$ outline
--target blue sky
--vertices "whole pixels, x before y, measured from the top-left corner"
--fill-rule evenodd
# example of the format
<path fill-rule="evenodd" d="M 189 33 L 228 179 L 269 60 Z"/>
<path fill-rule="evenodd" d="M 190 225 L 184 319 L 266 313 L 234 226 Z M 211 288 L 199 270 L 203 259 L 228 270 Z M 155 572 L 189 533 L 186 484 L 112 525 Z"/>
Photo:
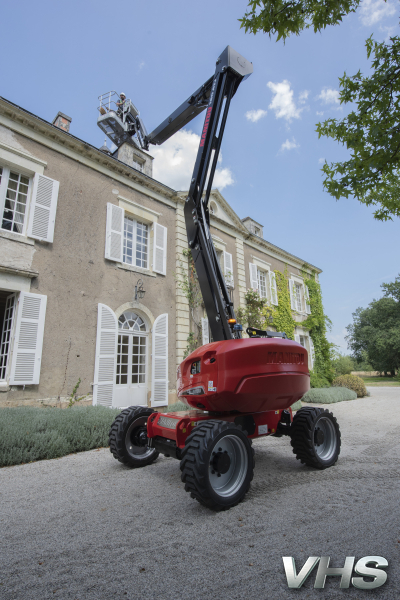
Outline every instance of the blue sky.
<path fill-rule="evenodd" d="M 240 29 L 238 20 L 245 12 L 247 2 L 239 0 L 204 0 L 200 3 L 188 0 L 112 3 L 101 0 L 71 0 L 66 4 L 40 0 L 8 3 L 2 7 L 2 22 L 18 25 L 3 28 L 0 45 L 3 58 L 0 94 L 50 122 L 59 110 L 72 117 L 71 133 L 99 147 L 105 139 L 96 124 L 97 96 L 111 89 L 125 92 L 139 109 L 149 132 L 214 72 L 215 60 L 228 43 L 254 64 L 254 73 L 240 87 L 232 103 L 222 147 L 222 159 L 216 181 L 224 196 L 241 218 L 250 215 L 263 224 L 265 239 L 322 268 L 321 282 L 326 312 L 334 324 L 329 338 L 346 352 L 345 331 L 354 310 L 380 296 L 380 284 L 392 280 L 400 271 L 399 251 L 400 221 L 381 223 L 372 218 L 373 211 L 352 199 L 336 201 L 323 191 L 320 167 L 323 160 L 334 161 L 345 159 L 347 151 L 331 140 L 319 140 L 314 128 L 317 122 L 330 116 L 340 118 L 346 111 L 337 104 L 338 77 L 370 69 L 363 42 L 372 32 L 378 41 L 398 33 L 398 12 L 393 0 L 365 0 L 357 13 L 345 18 L 341 26 L 329 28 L 319 35 L 309 31 L 284 43 L 276 43 L 266 35 L 253 36 Z M 197 139 L 203 120 L 202 115 L 183 132 L 154 152 L 157 176 L 172 187 L 184 189 L 190 176 Z"/>

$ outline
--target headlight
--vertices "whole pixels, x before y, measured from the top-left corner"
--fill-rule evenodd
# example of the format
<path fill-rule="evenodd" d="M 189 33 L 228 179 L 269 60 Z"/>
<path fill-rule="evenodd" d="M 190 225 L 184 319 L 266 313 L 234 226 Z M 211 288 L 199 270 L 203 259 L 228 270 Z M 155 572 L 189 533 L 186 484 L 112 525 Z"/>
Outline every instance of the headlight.
<path fill-rule="evenodd" d="M 204 389 L 202 386 L 197 386 L 184 391 L 180 392 L 179 396 L 194 395 L 203 395 L 205 394 Z"/>

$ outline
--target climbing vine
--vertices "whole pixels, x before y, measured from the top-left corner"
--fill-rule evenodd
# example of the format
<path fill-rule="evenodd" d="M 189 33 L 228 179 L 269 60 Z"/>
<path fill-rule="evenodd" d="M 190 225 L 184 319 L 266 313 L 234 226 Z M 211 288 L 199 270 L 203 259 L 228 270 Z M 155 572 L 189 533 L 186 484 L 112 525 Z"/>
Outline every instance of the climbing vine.
<path fill-rule="evenodd" d="M 309 301 L 311 312 L 305 320 L 298 324 L 309 331 L 314 347 L 314 367 L 311 373 L 311 383 L 313 387 L 329 386 L 334 376 L 334 371 L 332 364 L 334 345 L 327 341 L 327 331 L 331 326 L 331 322 L 324 312 L 320 285 L 316 278 L 316 272 L 311 270 L 308 265 L 304 264 L 301 272 L 309 292 Z M 267 299 L 261 298 L 258 292 L 252 289 L 247 291 L 245 295 L 246 305 L 237 310 L 238 320 L 249 325 L 265 330 L 268 326 L 272 326 L 278 331 L 284 331 L 289 339 L 294 339 L 296 323 L 292 315 L 289 286 L 289 275 L 287 265 L 283 273 L 275 269 L 278 298 L 278 306 L 269 305 Z"/>
<path fill-rule="evenodd" d="M 295 340 L 294 338 L 296 323 L 292 315 L 290 298 L 289 285 L 288 281 L 289 277 L 287 266 L 285 266 L 284 274 L 278 270 L 275 270 L 276 281 L 278 294 L 278 305 L 272 307 L 272 323 L 277 331 L 285 332 L 289 339 Z"/>
<path fill-rule="evenodd" d="M 294 339 L 294 334 L 296 322 L 293 320 L 291 309 L 287 267 L 283 273 L 277 270 L 275 271 L 278 296 L 278 306 L 269 305 L 267 298 L 262 298 L 256 290 L 252 289 L 247 290 L 245 295 L 246 305 L 236 310 L 238 321 L 250 326 L 265 330 L 269 326 L 275 327 L 277 331 L 284 331 L 290 339 Z"/>
<path fill-rule="evenodd" d="M 180 288 L 188 301 L 190 318 L 190 332 L 187 338 L 187 346 L 184 351 L 183 358 L 185 358 L 192 352 L 202 344 L 201 318 L 200 309 L 202 305 L 202 297 L 194 264 L 190 250 L 184 249 L 182 252 L 183 256 L 188 259 L 189 267 L 181 261 L 179 261 L 179 272 L 175 277 Z"/>
<path fill-rule="evenodd" d="M 301 325 L 309 330 L 311 338 L 313 342 L 315 355 L 313 373 L 328 380 L 328 382 L 332 382 L 334 375 L 334 369 L 332 365 L 332 361 L 334 352 L 334 345 L 328 342 L 327 337 L 327 330 L 331 328 L 332 324 L 331 320 L 325 315 L 323 307 L 321 288 L 319 283 L 316 278 L 316 272 L 312 271 L 310 276 L 309 271 L 310 267 L 304 263 L 302 270 L 302 274 L 305 284 L 308 288 L 311 313 Z"/>

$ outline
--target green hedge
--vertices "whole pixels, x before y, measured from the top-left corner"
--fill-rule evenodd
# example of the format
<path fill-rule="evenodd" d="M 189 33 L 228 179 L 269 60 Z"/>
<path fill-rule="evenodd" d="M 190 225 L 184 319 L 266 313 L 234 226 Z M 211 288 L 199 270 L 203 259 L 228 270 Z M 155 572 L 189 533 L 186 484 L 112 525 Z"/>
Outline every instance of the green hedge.
<path fill-rule="evenodd" d="M 0 409 L 0 467 L 20 464 L 45 459 L 59 458 L 68 454 L 108 446 L 108 435 L 111 424 L 121 410 L 89 406 L 87 407 L 74 407 L 62 410 L 58 408 L 40 408 L 30 407 L 4 408 Z"/>
<path fill-rule="evenodd" d="M 353 391 L 346 388 L 332 387 L 330 388 L 317 388 L 311 389 L 301 398 L 302 402 L 311 403 L 321 404 L 325 404 L 336 403 L 336 402 L 352 400 L 357 398 L 357 394 Z"/>

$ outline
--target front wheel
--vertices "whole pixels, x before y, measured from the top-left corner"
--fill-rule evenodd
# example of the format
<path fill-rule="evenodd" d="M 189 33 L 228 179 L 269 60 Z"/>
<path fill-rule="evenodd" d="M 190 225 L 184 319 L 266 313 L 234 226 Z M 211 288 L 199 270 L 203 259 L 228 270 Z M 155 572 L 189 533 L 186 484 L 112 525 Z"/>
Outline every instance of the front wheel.
<path fill-rule="evenodd" d="M 154 411 L 150 408 L 133 406 L 124 410 L 117 416 L 112 425 L 109 434 L 110 451 L 118 461 L 130 467 L 136 468 L 148 465 L 154 462 L 160 453 L 156 450 L 148 446 L 147 429 L 147 421 L 149 417 Z"/>
<path fill-rule="evenodd" d="M 212 420 L 201 423 L 187 438 L 180 465 L 182 473 L 181 478 L 185 485 L 185 490 L 190 493 L 192 497 L 205 506 L 214 510 L 224 510 L 236 505 L 242 500 L 249 489 L 250 483 L 253 478 L 254 462 L 254 451 L 249 440 L 241 427 L 229 422 Z"/>
<path fill-rule="evenodd" d="M 339 426 L 335 417 L 327 410 L 319 408 L 307 407 L 302 407 L 294 416 L 292 425 L 290 429 L 291 443 L 296 458 L 306 465 L 321 469 L 325 469 L 335 464 L 340 453 L 341 439 Z"/>

